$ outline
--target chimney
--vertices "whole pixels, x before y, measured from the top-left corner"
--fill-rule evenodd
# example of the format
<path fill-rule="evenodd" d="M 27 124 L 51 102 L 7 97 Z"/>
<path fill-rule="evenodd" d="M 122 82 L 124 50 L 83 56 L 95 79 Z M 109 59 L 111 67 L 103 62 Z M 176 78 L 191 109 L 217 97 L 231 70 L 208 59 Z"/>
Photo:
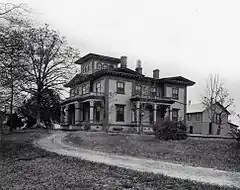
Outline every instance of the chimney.
<path fill-rule="evenodd" d="M 159 78 L 159 69 L 155 69 L 154 71 L 153 69 L 153 78 L 159 79 L 157 78 Z"/>
<path fill-rule="evenodd" d="M 139 74 L 143 74 L 142 73 L 141 60 L 137 60 L 136 67 L 135 71 L 139 73 Z"/>
<path fill-rule="evenodd" d="M 127 68 L 127 56 L 121 56 L 120 60 L 121 58 L 121 68 Z"/>

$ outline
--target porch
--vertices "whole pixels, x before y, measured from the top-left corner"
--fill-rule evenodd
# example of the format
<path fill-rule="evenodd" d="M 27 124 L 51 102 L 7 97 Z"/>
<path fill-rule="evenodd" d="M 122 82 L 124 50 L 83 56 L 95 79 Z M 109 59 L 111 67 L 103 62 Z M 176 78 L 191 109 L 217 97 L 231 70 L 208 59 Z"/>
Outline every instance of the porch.
<path fill-rule="evenodd" d="M 137 102 L 132 102 L 131 109 L 132 107 L 132 123 L 135 123 L 138 127 L 140 126 L 144 131 L 144 129 L 148 130 L 152 129 L 153 124 L 157 124 L 161 125 L 164 121 L 168 120 L 172 120 L 171 108 L 171 104 L 156 103 L 150 102 L 145 102 L 135 101 Z"/>
<path fill-rule="evenodd" d="M 104 104 L 103 100 L 86 100 L 84 101 L 78 101 L 72 102 L 62 106 L 61 109 L 61 125 L 70 129 L 83 129 L 84 126 L 88 124 L 91 126 L 91 129 L 102 130 L 103 126 L 104 112 Z"/>

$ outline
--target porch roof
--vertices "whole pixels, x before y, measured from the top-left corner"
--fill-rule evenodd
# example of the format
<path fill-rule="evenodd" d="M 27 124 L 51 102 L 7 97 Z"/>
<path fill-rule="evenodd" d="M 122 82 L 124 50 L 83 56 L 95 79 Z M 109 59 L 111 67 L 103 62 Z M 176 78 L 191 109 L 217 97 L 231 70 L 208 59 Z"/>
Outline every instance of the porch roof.
<path fill-rule="evenodd" d="M 159 98 L 154 98 L 148 97 L 150 98 L 146 97 L 134 96 L 129 100 L 134 101 L 149 102 L 155 103 L 170 104 L 176 103 L 174 102 L 176 101 L 170 98 L 165 97 Z"/>
<path fill-rule="evenodd" d="M 72 97 L 66 99 L 61 102 L 61 105 L 63 105 L 73 102 L 78 101 L 82 101 L 86 100 L 93 99 L 103 100 L 105 95 L 102 93 L 87 93 L 89 94 L 80 95 Z"/>

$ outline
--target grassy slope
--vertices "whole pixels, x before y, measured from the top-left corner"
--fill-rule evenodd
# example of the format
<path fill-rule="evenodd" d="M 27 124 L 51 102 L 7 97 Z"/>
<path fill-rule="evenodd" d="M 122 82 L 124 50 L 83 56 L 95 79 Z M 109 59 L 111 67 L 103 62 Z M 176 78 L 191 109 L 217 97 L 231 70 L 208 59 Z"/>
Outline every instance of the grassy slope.
<path fill-rule="evenodd" d="M 176 189 L 180 190 L 191 189 L 229 189 L 231 188 L 226 188 L 197 183 L 184 180 L 175 179 L 159 175 L 137 172 L 116 167 L 109 166 L 102 164 L 93 163 L 70 157 L 57 155 L 32 146 L 31 141 L 38 137 L 46 135 L 46 133 L 26 133 L 9 135 L 5 141 L 6 145 L 0 157 L 0 189 Z"/>
<path fill-rule="evenodd" d="M 151 136 L 135 136 L 113 135 L 101 133 L 98 134 L 94 133 L 87 133 L 79 132 L 74 134 L 70 134 L 67 139 L 75 144 L 84 148 L 118 154 L 157 159 L 179 163 L 186 163 L 190 165 L 215 168 L 225 170 L 240 171 L 240 150 L 237 146 L 236 142 L 232 140 L 220 140 L 214 139 L 214 140 L 195 138 L 190 138 L 186 140 L 178 141 L 160 141 Z"/>

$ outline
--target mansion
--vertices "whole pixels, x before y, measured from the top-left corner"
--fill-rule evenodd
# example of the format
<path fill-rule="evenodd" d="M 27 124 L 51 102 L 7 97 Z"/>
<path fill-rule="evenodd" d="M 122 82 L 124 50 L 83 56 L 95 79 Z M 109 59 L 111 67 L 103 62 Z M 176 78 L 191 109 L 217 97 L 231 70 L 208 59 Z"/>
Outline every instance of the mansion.
<path fill-rule="evenodd" d="M 153 124 L 162 122 L 167 119 L 186 122 L 187 120 L 187 87 L 196 83 L 181 76 L 162 78 L 159 77 L 159 69 L 154 69 L 152 77 L 145 76 L 142 71 L 141 63 L 139 60 L 135 70 L 129 69 L 127 65 L 127 57 L 125 56 L 118 58 L 90 53 L 75 62 L 81 66 L 81 72 L 64 86 L 70 88 L 70 96 L 61 102 L 61 127 L 69 129 L 82 129 L 87 125 L 93 130 L 103 130 L 124 132 L 128 131 L 139 130 L 138 126 L 141 125 L 143 130 L 147 132 L 152 130 Z"/>

